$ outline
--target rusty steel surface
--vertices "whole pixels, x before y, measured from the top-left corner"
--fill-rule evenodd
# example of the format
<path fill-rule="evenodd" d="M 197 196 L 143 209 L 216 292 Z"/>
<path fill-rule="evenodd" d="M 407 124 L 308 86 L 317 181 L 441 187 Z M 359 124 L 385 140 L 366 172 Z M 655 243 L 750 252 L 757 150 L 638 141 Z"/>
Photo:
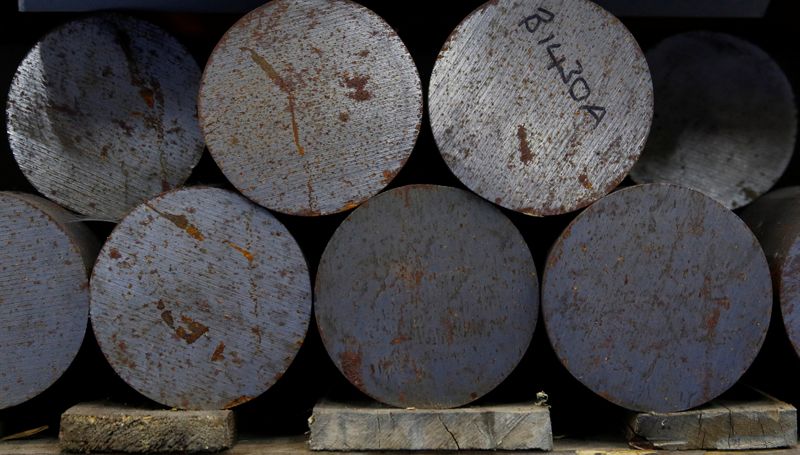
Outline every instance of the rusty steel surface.
<path fill-rule="evenodd" d="M 487 3 L 467 17 L 450 36 L 441 51 L 432 74 L 429 91 L 429 110 L 434 137 L 444 159 L 457 178 L 481 196 L 506 208 L 537 216 L 560 214 L 581 208 L 600 198 L 618 185 L 638 158 L 648 133 L 652 116 L 652 87 L 646 61 L 634 38 L 616 18 L 588 0 L 495 0 Z"/>
<path fill-rule="evenodd" d="M 0 303 L 0 409 L 19 404 L 41 393 L 56 381 L 71 363 L 82 343 L 87 325 L 89 307 L 88 274 L 98 247 L 96 240 L 86 227 L 76 221 L 76 216 L 40 197 L 18 193 L 0 192 Z"/>
<path fill-rule="evenodd" d="M 441 186 L 411 185 L 384 192 L 357 208 L 336 231 L 322 256 L 315 285 L 315 314 L 321 337 L 334 363 L 353 385 L 376 400 L 398 407 L 447 408 L 467 404 L 492 390 L 515 368 L 530 343 L 538 315 L 538 281 L 531 253 L 515 226 L 496 208 L 465 191 Z"/>
<path fill-rule="evenodd" d="M 229 408 L 248 401 L 268 389 L 285 372 L 304 340 L 311 312 L 311 284 L 307 266 L 299 247 L 286 228 L 268 212 L 235 193 L 216 188 L 187 188 L 166 193 L 137 207 L 114 230 L 98 256 L 91 282 L 91 320 L 96 337 L 105 356 L 119 376 L 140 393 L 164 405 L 185 409 L 210 409 Z"/>
<path fill-rule="evenodd" d="M 696 191 L 670 184 L 652 184 L 630 187 L 611 194 L 586 209 L 567 228 L 551 250 L 543 276 L 542 301 L 544 323 L 554 351 L 570 373 L 591 390 L 610 401 L 631 410 L 665 412 L 680 411 L 706 403 L 731 387 L 751 364 L 762 345 L 770 321 L 772 297 L 768 264 L 754 236 L 737 216 L 712 199 Z"/>
<path fill-rule="evenodd" d="M 35 45 L 18 68 L 10 89 L 7 108 L 9 141 L 16 160 L 25 175 L 39 192 L 60 204 L 82 214 L 102 219 L 116 221 L 143 200 L 183 183 L 201 156 L 204 147 L 196 116 L 196 98 L 200 77 L 200 68 L 182 45 L 164 31 L 150 23 L 121 15 L 111 14 L 86 18 L 68 23 L 50 32 Z"/>
<path fill-rule="evenodd" d="M 751 204 L 741 213 L 741 217 L 750 227 L 758 239 L 766 255 L 772 274 L 774 292 L 778 300 L 786 332 L 796 352 L 800 355 L 800 187 L 788 187 L 768 193 Z"/>
<path fill-rule="evenodd" d="M 284 213 L 309 216 L 329 214 L 353 208 L 386 186 L 400 170 L 411 153 L 421 125 L 422 94 L 419 76 L 409 52 L 392 28 L 373 12 L 353 2 L 341 0 L 274 0 L 246 15 L 227 32 L 213 52 L 205 69 L 199 99 L 201 127 L 213 158 L 231 183 L 246 196 L 261 205 Z"/>
<path fill-rule="evenodd" d="M 726 34 L 709 32 L 690 32 L 667 38 L 647 53 L 654 82 L 656 114 L 650 137 L 640 159 L 631 172 L 631 177 L 638 182 L 672 182 L 698 190 L 714 198 L 730 209 L 746 205 L 771 188 L 784 172 L 794 151 L 797 132 L 797 113 L 791 84 L 776 62 L 761 49 L 741 39 Z"/>

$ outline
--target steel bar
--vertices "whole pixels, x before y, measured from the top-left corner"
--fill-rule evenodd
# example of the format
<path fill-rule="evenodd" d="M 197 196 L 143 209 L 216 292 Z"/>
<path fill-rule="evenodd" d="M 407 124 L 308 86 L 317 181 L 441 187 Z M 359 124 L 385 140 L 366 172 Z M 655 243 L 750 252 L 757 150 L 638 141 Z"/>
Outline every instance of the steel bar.
<path fill-rule="evenodd" d="M 757 237 L 766 255 L 772 273 L 773 291 L 778 301 L 786 332 L 796 352 L 800 355 L 800 292 L 800 187 L 787 187 L 766 194 L 747 207 L 741 215 Z"/>
<path fill-rule="evenodd" d="M 162 404 L 183 409 L 211 409 L 230 408 L 250 400 L 266 390 L 280 378 L 294 358 L 304 340 L 311 312 L 311 287 L 308 269 L 300 249 L 286 228 L 268 212 L 235 193 L 221 189 L 197 187 L 172 191 L 139 205 L 114 230 L 100 253 L 91 281 L 91 318 L 96 337 L 105 356 L 119 376 L 140 393 Z"/>
<path fill-rule="evenodd" d="M 573 376 L 594 392 L 612 402 L 632 410 L 666 412 L 685 410 L 708 402 L 732 386 L 752 363 L 764 340 L 770 320 L 772 297 L 769 271 L 765 256 L 752 233 L 737 216 L 704 194 L 671 184 L 649 184 L 622 189 L 591 205 L 574 220 L 551 249 L 543 277 L 542 306 L 545 326 L 555 353 Z"/>
<path fill-rule="evenodd" d="M 671 182 L 699 190 L 719 201 L 729 208 L 737 208 L 746 205 L 771 188 L 784 172 L 794 151 L 797 132 L 797 114 L 791 84 L 776 62 L 762 50 L 743 40 L 726 34 L 707 32 L 690 32 L 669 37 L 646 53 L 654 81 L 656 114 L 651 134 L 641 158 L 631 172 L 631 177 L 638 182 Z"/>
<path fill-rule="evenodd" d="M 12 83 L 7 108 L 9 141 L 16 160 L 23 172 L 38 191 L 53 201 L 82 214 L 116 222 L 136 205 L 148 198 L 183 183 L 199 160 L 204 148 L 196 116 L 196 97 L 201 70 L 186 49 L 163 30 L 147 22 L 121 15 L 109 14 L 72 21 L 50 32 L 33 47 L 19 67 Z"/>
<path fill-rule="evenodd" d="M 96 239 L 75 215 L 40 197 L 20 193 L 0 192 L 0 309 L 0 409 L 19 404 L 41 393 L 56 381 L 72 362 L 82 343 L 87 324 L 89 305 L 88 276 L 99 246 Z"/>
<path fill-rule="evenodd" d="M 529 346 L 538 315 L 538 282 L 532 256 L 517 228 L 498 210 L 468 192 L 448 187 L 412 184 L 385 192 L 356 209 L 335 232 L 320 261 L 315 287 L 315 313 L 320 334 L 329 355 L 346 378 L 361 391 L 379 401 L 396 407 L 447 408 L 470 403 L 493 389 L 514 369 Z"/>
<path fill-rule="evenodd" d="M 411 153 L 421 125 L 422 94 L 419 76 L 407 49 L 392 28 L 373 12 L 353 2 L 334 0 L 274 0 L 246 15 L 227 32 L 213 52 L 205 69 L 199 100 L 200 121 L 210 152 L 225 175 L 238 190 L 258 204 L 284 213 L 309 216 L 329 214 L 351 209 L 379 191 L 397 174 Z"/>
<path fill-rule="evenodd" d="M 450 36 L 440 53 L 432 74 L 429 91 L 429 110 L 434 137 L 444 159 L 457 178 L 482 197 L 503 207 L 536 216 L 560 214 L 582 208 L 606 194 L 618 185 L 638 158 L 648 133 L 652 115 L 652 88 L 646 60 L 634 38 L 615 17 L 588 0 L 548 0 L 537 2 L 489 1 L 465 19 Z"/>

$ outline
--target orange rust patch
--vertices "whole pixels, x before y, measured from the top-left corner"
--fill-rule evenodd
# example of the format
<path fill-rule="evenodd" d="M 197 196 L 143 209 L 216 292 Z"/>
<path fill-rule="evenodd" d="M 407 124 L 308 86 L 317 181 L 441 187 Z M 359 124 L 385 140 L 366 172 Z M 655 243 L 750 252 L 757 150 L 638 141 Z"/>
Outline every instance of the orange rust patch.
<path fill-rule="evenodd" d="M 109 253 L 109 256 L 113 259 L 118 259 L 122 256 L 116 248 L 112 248 Z"/>
<path fill-rule="evenodd" d="M 295 98 L 292 85 L 278 74 L 276 70 L 272 67 L 266 59 L 250 48 L 242 47 L 239 49 L 249 53 L 251 58 L 264 72 L 273 83 L 283 92 L 287 95 L 288 103 L 288 109 L 290 113 L 293 137 L 296 148 L 300 156 L 304 155 L 305 151 L 300 143 L 299 134 L 299 129 L 296 118 L 295 107 Z"/>
<path fill-rule="evenodd" d="M 176 335 L 185 341 L 189 344 L 193 343 L 206 333 L 208 332 L 208 327 L 200 323 L 195 321 L 189 317 L 182 315 L 181 320 L 186 326 L 186 328 L 182 327 L 178 327 L 176 330 Z"/>
<path fill-rule="evenodd" d="M 253 397 L 249 396 L 242 396 L 240 397 L 235 399 L 231 401 L 223 406 L 223 409 L 229 409 L 252 400 Z"/>
<path fill-rule="evenodd" d="M 341 122 L 348 122 L 350 117 L 348 112 L 341 112 L 338 117 Z"/>
<path fill-rule="evenodd" d="M 363 50 L 356 54 L 360 57 L 365 58 L 370 54 L 369 50 L 365 50 L 367 49 Z"/>
<path fill-rule="evenodd" d="M 360 352 L 345 351 L 340 356 L 343 373 L 348 380 L 355 386 L 360 388 L 364 385 L 361 376 L 362 357 Z"/>
<path fill-rule="evenodd" d="M 364 88 L 371 77 L 364 75 L 350 77 L 348 73 L 344 73 L 343 78 L 343 85 L 349 89 L 354 90 L 353 92 L 347 94 L 348 97 L 357 101 L 366 101 L 372 98 L 372 94 Z"/>
<path fill-rule="evenodd" d="M 594 188 L 592 184 L 588 179 L 587 175 L 585 174 L 580 174 L 578 177 L 579 182 L 580 181 L 581 185 L 590 190 Z"/>
<path fill-rule="evenodd" d="M 153 90 L 152 90 L 148 88 L 142 88 L 139 93 L 141 97 L 145 102 L 149 108 L 153 108 L 155 103 L 154 94 Z"/>
<path fill-rule="evenodd" d="M 384 170 L 383 169 L 382 174 L 384 178 L 383 184 L 387 184 L 392 180 L 393 180 L 399 171 L 400 170 L 393 170 L 395 171 L 388 170 Z"/>
<path fill-rule="evenodd" d="M 189 223 L 187 217 L 184 215 L 178 215 L 162 212 L 148 203 L 144 203 L 147 207 L 154 211 L 162 217 L 170 221 L 177 227 L 184 230 L 192 237 L 199 241 L 203 241 L 205 236 L 193 225 Z"/>
<path fill-rule="evenodd" d="M 219 361 L 224 359 L 225 358 L 224 354 L 225 346 L 223 342 L 220 342 L 219 344 L 214 351 L 211 357 L 211 361 Z"/>
<path fill-rule="evenodd" d="M 517 135 L 519 142 L 520 160 L 525 164 L 529 163 L 532 159 L 532 153 L 529 146 L 527 139 L 527 131 L 523 125 L 519 125 L 518 128 Z"/>
<path fill-rule="evenodd" d="M 225 241 L 225 245 L 226 244 L 240 253 L 241 253 L 251 264 L 254 259 L 254 255 L 249 251 L 245 249 L 230 241 Z"/>
<path fill-rule="evenodd" d="M 162 179 L 162 183 L 161 181 L 162 187 L 162 192 L 165 192 L 171 190 L 171 185 L 167 181 Z"/>
<path fill-rule="evenodd" d="M 261 330 L 259 327 L 256 326 L 251 328 L 251 332 L 257 337 L 257 343 L 260 344 L 261 344 L 262 339 L 262 335 Z"/>
<path fill-rule="evenodd" d="M 346 203 L 343 207 L 343 211 L 345 211 L 353 209 L 359 206 L 359 203 L 357 202 L 351 202 L 353 201 Z"/>
<path fill-rule="evenodd" d="M 400 335 L 391 340 L 390 344 L 395 345 L 403 343 L 410 340 L 410 337 L 404 335 Z"/>

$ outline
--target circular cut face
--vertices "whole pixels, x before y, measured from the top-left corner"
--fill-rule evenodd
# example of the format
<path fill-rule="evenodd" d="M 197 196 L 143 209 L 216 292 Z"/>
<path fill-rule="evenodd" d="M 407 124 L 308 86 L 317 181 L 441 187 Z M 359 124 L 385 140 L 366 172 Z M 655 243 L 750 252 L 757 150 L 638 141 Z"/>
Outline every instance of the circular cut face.
<path fill-rule="evenodd" d="M 546 0 L 538 1 L 501 0 L 490 2 L 468 16 L 454 31 L 441 51 L 431 78 L 429 108 L 433 134 L 443 157 L 457 178 L 481 196 L 504 207 L 537 216 L 565 213 L 585 206 L 609 192 L 622 180 L 638 157 L 647 136 L 652 116 L 652 89 L 646 61 L 633 37 L 617 19 L 589 0 Z"/>
<path fill-rule="evenodd" d="M 665 412 L 680 411 L 708 402 L 732 386 L 751 364 L 764 340 L 770 319 L 772 300 L 770 274 L 764 254 L 750 231 L 737 216 L 701 193 L 669 184 L 651 184 L 623 189 L 590 206 L 574 220 L 552 248 L 544 275 L 542 301 L 544 320 L 552 346 L 564 366 L 580 381 L 600 396 L 631 410 Z"/>
<path fill-rule="evenodd" d="M 379 401 L 398 407 L 445 408 L 467 404 L 495 388 L 518 364 L 530 342 L 538 314 L 538 280 L 530 252 L 516 227 L 496 209 L 468 192 L 447 187 L 416 185 L 390 190 L 369 201 L 347 218 L 335 233 L 322 256 L 317 275 L 315 313 L 322 340 L 333 361 L 352 384 Z"/>
<path fill-rule="evenodd" d="M 55 382 L 69 366 L 80 348 L 85 332 L 89 306 L 88 279 L 81 252 L 64 229 L 45 209 L 52 205 L 38 198 L 0 192 L 0 301 L 0 405 L 0 409 L 21 403 L 39 394 Z"/>
<path fill-rule="evenodd" d="M 796 111 L 791 85 L 778 65 L 762 50 L 740 39 L 720 33 L 694 32 L 670 37 L 648 52 L 647 56 L 653 75 L 656 100 L 656 113 L 651 134 L 641 158 L 630 174 L 638 182 L 671 182 L 696 189 L 714 198 L 730 209 L 746 205 L 771 188 L 784 172 L 794 151 L 797 129 Z"/>
<path fill-rule="evenodd" d="M 199 102 L 201 125 L 212 156 L 231 183 L 247 197 L 268 208 L 295 215 L 324 215 L 353 208 L 383 188 L 399 171 L 411 153 L 421 123 L 422 97 L 419 76 L 409 53 L 395 32 L 376 14 L 353 2 L 338 0 L 274 0 L 246 15 L 227 32 L 212 54 L 204 73 Z"/>
<path fill-rule="evenodd" d="M 35 188 L 49 198 L 82 214 L 116 221 L 143 200 L 184 182 L 202 154 L 203 144 L 196 117 L 196 97 L 200 76 L 199 67 L 185 49 L 173 38 L 152 24 L 119 15 L 104 15 L 71 22 L 46 35 L 26 56 L 13 79 L 7 106 L 9 141 L 17 162 Z"/>
<path fill-rule="evenodd" d="M 311 312 L 311 288 L 307 266 L 298 246 L 284 226 L 265 210 L 230 191 L 208 188 L 191 188 L 167 193 L 138 207 L 118 225 L 101 251 L 91 280 L 91 319 L 97 339 L 104 354 L 117 373 L 130 385 L 144 395 L 164 405 L 186 409 L 210 409 L 229 408 L 247 401 L 265 391 L 285 372 L 304 340 Z"/>

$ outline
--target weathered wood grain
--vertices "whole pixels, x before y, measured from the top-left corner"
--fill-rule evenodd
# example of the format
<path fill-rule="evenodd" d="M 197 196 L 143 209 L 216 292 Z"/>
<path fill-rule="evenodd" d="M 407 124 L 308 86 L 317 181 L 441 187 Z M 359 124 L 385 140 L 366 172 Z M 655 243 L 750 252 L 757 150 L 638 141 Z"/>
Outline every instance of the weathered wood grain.
<path fill-rule="evenodd" d="M 131 386 L 151 399 L 168 406 L 186 409 L 211 409 L 230 408 L 254 398 L 275 383 L 289 366 L 304 340 L 311 312 L 311 287 L 308 269 L 299 247 L 286 228 L 267 211 L 235 193 L 223 189 L 197 187 L 168 192 L 137 207 L 114 230 L 100 253 L 91 282 L 91 320 L 100 347 L 115 371 Z"/>
<path fill-rule="evenodd" d="M 89 305 L 88 274 L 99 247 L 97 240 L 75 215 L 40 197 L 20 193 L 0 192 L 0 409 L 16 405 L 36 396 L 55 382 L 71 363 L 82 343 L 87 323 Z"/>
<path fill-rule="evenodd" d="M 7 123 L 10 144 L 16 160 L 25 175 L 38 191 L 50 199 L 74 211 L 92 217 L 117 221 L 136 205 L 148 198 L 183 183 L 199 160 L 204 148 L 196 116 L 196 97 L 201 70 L 186 49 L 163 30 L 147 22 L 117 14 L 90 17 L 68 23 L 50 32 L 31 49 L 17 70 L 8 96 Z"/>
<path fill-rule="evenodd" d="M 142 409 L 102 402 L 81 404 L 72 407 L 62 414 L 59 434 L 60 446 L 64 451 L 83 453 L 95 452 L 106 453 L 110 452 L 133 453 L 183 453 L 216 452 L 231 448 L 236 441 L 236 430 L 233 412 L 229 410 L 181 411 Z"/>
<path fill-rule="evenodd" d="M 551 450 L 553 446 L 552 432 L 548 408 L 531 403 L 521 404 L 490 405 L 443 410 L 395 409 L 372 402 L 355 405 L 333 401 L 324 401 L 315 406 L 310 422 L 310 449 L 315 450 L 359 451 L 367 450 Z"/>
<path fill-rule="evenodd" d="M 718 399 L 700 408 L 676 413 L 641 413 L 632 415 L 628 421 L 627 437 L 638 445 L 650 445 L 657 449 L 680 450 L 750 450 L 792 447 L 797 444 L 797 411 L 793 406 L 770 397 L 759 394 L 747 400 L 733 399 Z"/>

